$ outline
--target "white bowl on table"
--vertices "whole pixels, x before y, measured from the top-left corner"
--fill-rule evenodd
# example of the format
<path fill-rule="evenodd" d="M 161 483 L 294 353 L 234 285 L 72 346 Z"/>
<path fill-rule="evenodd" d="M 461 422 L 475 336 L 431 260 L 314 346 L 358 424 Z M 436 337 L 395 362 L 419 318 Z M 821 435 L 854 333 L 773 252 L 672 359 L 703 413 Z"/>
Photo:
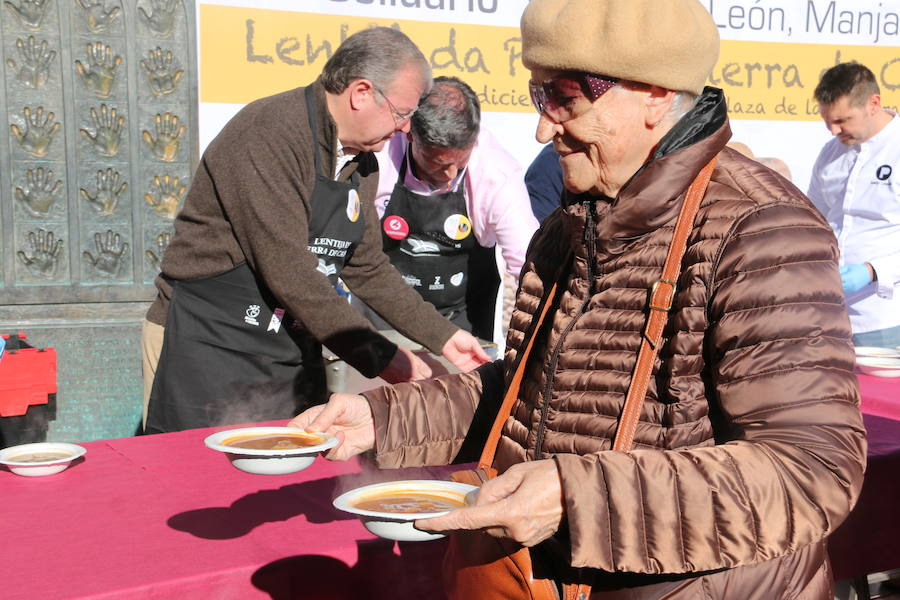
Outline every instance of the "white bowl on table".
<path fill-rule="evenodd" d="M 367 485 L 344 493 L 334 499 L 333 503 L 336 508 L 357 515 L 367 530 L 382 538 L 401 541 L 425 541 L 443 538 L 443 534 L 416 529 L 413 522 L 418 519 L 432 518 L 446 514 L 450 509 L 425 512 L 398 512 L 357 508 L 356 503 L 374 498 L 395 495 L 421 494 L 446 500 L 460 507 L 465 506 L 467 494 L 479 488 L 475 486 L 451 481 L 431 480 L 406 480 Z"/>
<path fill-rule="evenodd" d="M 855 350 L 857 357 L 900 358 L 900 348 L 881 347 L 869 346 L 856 346 Z"/>
<path fill-rule="evenodd" d="M 87 453 L 85 448 L 75 444 L 60 442 L 39 442 L 12 446 L 0 450 L 0 464 L 4 465 L 15 474 L 31 477 L 36 477 L 56 474 L 66 469 L 72 462 Z"/>
<path fill-rule="evenodd" d="M 247 473 L 270 475 L 288 474 L 300 471 L 310 466 L 318 454 L 337 445 L 339 440 L 333 435 L 324 433 L 307 433 L 297 428 L 269 426 L 271 427 L 245 427 L 220 431 L 205 438 L 204 442 L 207 447 L 224 453 L 234 467 Z M 265 449 L 241 448 L 227 444 L 235 438 L 252 438 L 273 435 L 299 436 L 308 440 L 311 444 L 297 448 L 287 448 Z"/>
<path fill-rule="evenodd" d="M 882 357 L 871 357 L 866 356 L 857 358 L 857 365 L 864 374 L 880 377 L 887 377 L 891 378 L 900 377 L 900 358 Z"/>

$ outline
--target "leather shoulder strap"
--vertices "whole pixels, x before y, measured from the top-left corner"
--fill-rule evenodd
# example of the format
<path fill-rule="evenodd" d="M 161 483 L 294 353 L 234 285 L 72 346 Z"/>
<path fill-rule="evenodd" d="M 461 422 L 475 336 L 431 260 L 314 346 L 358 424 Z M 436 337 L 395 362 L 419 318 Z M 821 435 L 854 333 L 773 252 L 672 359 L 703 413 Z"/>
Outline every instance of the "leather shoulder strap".
<path fill-rule="evenodd" d="M 690 186 L 678 217 L 661 278 L 651 287 L 650 304 L 651 310 L 638 358 L 613 446 L 614 450 L 626 450 L 630 449 L 658 346 L 674 297 L 675 283 L 694 219 L 709 182 L 716 160 L 715 156 L 700 172 Z M 492 465 L 501 433 L 515 403 L 527 363 L 535 340 L 557 292 L 558 278 L 543 299 L 539 315 L 524 349 L 518 358 L 517 366 L 490 432 L 478 463 L 478 468 L 487 469 Z"/>
<path fill-rule="evenodd" d="M 518 359 L 516 368 L 486 442 L 478 463 L 478 468 L 487 469 L 492 465 L 503 426 L 511 413 L 512 407 L 517 397 L 523 375 L 535 340 L 556 294 L 558 283 L 557 277 L 549 292 L 544 296 L 537 321 L 531 332 L 528 340 Z"/>
<path fill-rule="evenodd" d="M 698 208 L 708 186 L 716 161 L 716 156 L 701 169 L 689 188 L 677 220 L 660 280 L 655 281 L 650 290 L 649 314 L 637 360 L 613 444 L 613 450 L 624 451 L 630 450 L 651 375 L 654 361 L 658 353 L 660 340 L 675 296 L 676 284 L 686 246 Z"/>

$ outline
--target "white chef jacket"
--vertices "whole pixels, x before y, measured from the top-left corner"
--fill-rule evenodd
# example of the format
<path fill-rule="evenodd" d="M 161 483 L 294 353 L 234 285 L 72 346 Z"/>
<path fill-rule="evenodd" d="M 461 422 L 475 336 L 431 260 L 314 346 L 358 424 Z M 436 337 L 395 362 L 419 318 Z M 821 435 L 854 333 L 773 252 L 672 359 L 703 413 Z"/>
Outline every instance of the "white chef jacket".
<path fill-rule="evenodd" d="M 846 298 L 853 331 L 857 334 L 900 326 L 900 293 L 895 294 L 895 289 L 900 283 L 900 120 L 895 112 L 889 111 L 894 117 L 879 133 L 861 144 L 846 146 L 835 137 L 823 147 L 813 169 L 808 195 L 835 231 L 841 253 L 841 265 L 871 263 L 878 280 Z"/>

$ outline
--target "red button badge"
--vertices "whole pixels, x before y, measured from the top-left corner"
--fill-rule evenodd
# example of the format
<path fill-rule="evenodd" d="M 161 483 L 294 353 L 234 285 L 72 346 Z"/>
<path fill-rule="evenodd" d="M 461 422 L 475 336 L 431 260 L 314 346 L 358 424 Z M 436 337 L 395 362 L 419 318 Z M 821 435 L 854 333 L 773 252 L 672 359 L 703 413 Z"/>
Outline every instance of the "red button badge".
<path fill-rule="evenodd" d="M 383 225 L 383 230 L 388 237 L 395 240 L 401 240 L 407 237 L 409 233 L 409 226 L 405 219 L 396 215 L 392 215 L 385 218 Z"/>

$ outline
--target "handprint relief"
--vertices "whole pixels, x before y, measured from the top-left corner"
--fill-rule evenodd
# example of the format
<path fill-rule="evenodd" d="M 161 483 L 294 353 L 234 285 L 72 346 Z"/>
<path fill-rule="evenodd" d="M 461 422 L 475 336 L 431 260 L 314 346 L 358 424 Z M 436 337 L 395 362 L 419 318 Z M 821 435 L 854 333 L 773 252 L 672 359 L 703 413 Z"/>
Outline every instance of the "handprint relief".
<path fill-rule="evenodd" d="M 6 63 L 16 74 L 16 79 L 26 88 L 36 89 L 44 87 L 50 76 L 50 64 L 58 52 L 49 48 L 49 43 L 45 40 L 38 43 L 33 36 L 28 36 L 27 40 L 17 39 L 15 44 L 20 57 L 21 66 L 12 58 L 7 58 Z"/>
<path fill-rule="evenodd" d="M 24 123 L 24 130 L 15 124 L 11 124 L 11 130 L 25 153 L 35 157 L 42 157 L 47 154 L 54 135 L 61 126 L 58 122 L 54 123 L 55 116 L 53 112 L 48 112 L 45 118 L 43 106 L 39 106 L 33 111 L 27 106 L 23 108 Z"/>
<path fill-rule="evenodd" d="M 45 172 L 42 166 L 34 170 L 28 169 L 25 174 L 25 182 L 24 187 L 15 187 L 14 196 L 31 216 L 42 218 L 48 216 L 56 200 L 62 184 L 61 180 L 53 181 L 53 172 L 49 170 Z"/>
<path fill-rule="evenodd" d="M 157 235 L 155 239 L 156 245 L 156 252 L 149 249 L 145 251 L 145 255 L 156 273 L 161 270 L 161 261 L 168 246 L 171 241 L 172 235 L 168 232 L 164 232 Z"/>
<path fill-rule="evenodd" d="M 120 115 L 115 107 L 110 108 L 105 104 L 101 104 L 99 111 L 95 107 L 91 107 L 90 111 L 94 132 L 84 128 L 80 129 L 80 133 L 91 142 L 94 148 L 102 157 L 116 157 L 120 147 L 126 119 Z"/>
<path fill-rule="evenodd" d="M 179 4 L 179 0 L 149 0 L 149 5 L 150 9 L 149 14 L 143 6 L 138 9 L 142 20 L 151 31 L 160 36 L 165 37 L 171 34 L 174 28 L 175 22 L 175 11 Z"/>
<path fill-rule="evenodd" d="M 179 116 L 168 112 L 154 116 L 156 134 L 155 138 L 148 130 L 143 130 L 143 138 L 156 157 L 165 162 L 173 162 L 177 156 L 180 145 L 180 140 L 186 129 L 184 125 L 179 123 Z"/>
<path fill-rule="evenodd" d="M 99 98 L 106 98 L 110 97 L 117 74 L 118 69 L 122 62 L 122 57 L 118 55 L 113 56 L 112 48 L 103 42 L 87 43 L 87 66 L 79 60 L 75 60 L 75 71 L 81 78 L 87 88 Z"/>
<path fill-rule="evenodd" d="M 123 264 L 122 258 L 127 252 L 129 246 L 127 242 L 123 242 L 121 235 L 108 229 L 104 238 L 101 232 L 94 233 L 94 239 L 97 256 L 87 251 L 83 251 L 83 256 L 100 275 L 111 278 L 117 276 Z"/>
<path fill-rule="evenodd" d="M 143 195 L 146 201 L 158 215 L 169 220 L 173 220 L 178 212 L 181 201 L 187 189 L 187 185 L 181 185 L 178 177 L 165 174 L 163 177 L 155 176 L 153 180 L 153 192 Z"/>
<path fill-rule="evenodd" d="M 141 59 L 140 64 L 145 71 L 153 96 L 160 97 L 172 93 L 185 72 L 181 69 L 177 69 L 173 62 L 174 58 L 171 50 L 164 51 L 160 46 L 148 51 L 147 60 Z"/>
<path fill-rule="evenodd" d="M 106 7 L 106 0 L 77 0 L 81 7 L 84 16 L 86 20 L 87 29 L 93 33 L 99 33 L 107 31 L 116 21 L 120 10 L 120 6 L 114 6 L 108 10 Z"/>
<path fill-rule="evenodd" d="M 17 251 L 17 256 L 21 262 L 28 270 L 34 276 L 46 279 L 53 279 L 58 271 L 59 260 L 63 242 L 56 239 L 53 232 L 42 228 L 28 233 L 28 239 L 31 249 L 30 255 L 23 250 Z"/>
<path fill-rule="evenodd" d="M 48 0 L 20 0 L 15 4 L 8 0 L 3 2 L 11 12 L 15 14 L 24 27 L 33 30 L 39 29 L 44 18 L 46 11 Z"/>
<path fill-rule="evenodd" d="M 120 173 L 108 167 L 105 171 L 99 170 L 96 177 L 97 181 L 97 189 L 93 194 L 83 188 L 80 188 L 80 194 L 99 215 L 112 215 L 118 205 L 119 197 L 127 188 L 127 183 L 123 181 L 120 185 Z"/>

